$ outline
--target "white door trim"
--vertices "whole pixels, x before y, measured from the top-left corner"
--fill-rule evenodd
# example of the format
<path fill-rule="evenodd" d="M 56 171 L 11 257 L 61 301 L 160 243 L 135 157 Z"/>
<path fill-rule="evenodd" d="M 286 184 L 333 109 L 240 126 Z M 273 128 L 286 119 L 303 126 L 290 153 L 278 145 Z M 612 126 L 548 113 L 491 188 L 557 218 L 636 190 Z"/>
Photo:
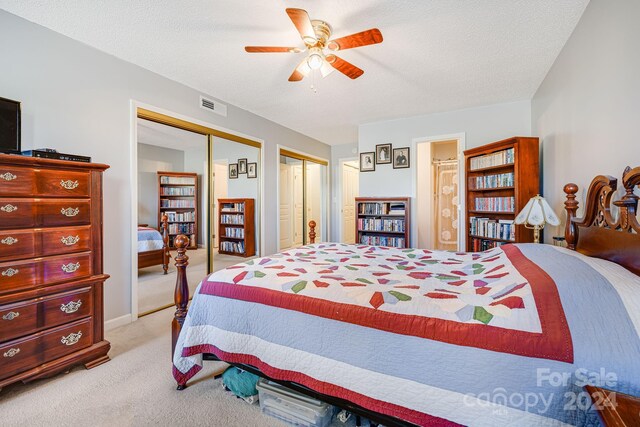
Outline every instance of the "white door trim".
<path fill-rule="evenodd" d="M 458 166 L 458 188 L 459 198 L 458 217 L 459 221 L 458 234 L 458 251 L 463 251 L 466 246 L 466 236 L 465 232 L 466 228 L 466 219 L 464 214 L 466 202 L 466 186 L 464 170 L 465 165 L 464 158 L 464 151 L 466 147 L 466 132 L 417 138 L 412 139 L 412 150 L 417 162 L 417 144 L 430 143 L 451 140 L 457 140 L 457 153 L 459 161 Z M 412 231 L 411 241 L 417 246 L 417 232 L 418 224 L 416 214 L 416 209 L 412 209 L 412 215 L 411 222 L 416 225 Z M 418 195 L 417 190 L 417 185 L 418 167 L 415 167 L 412 178 L 412 193 L 417 202 Z"/>

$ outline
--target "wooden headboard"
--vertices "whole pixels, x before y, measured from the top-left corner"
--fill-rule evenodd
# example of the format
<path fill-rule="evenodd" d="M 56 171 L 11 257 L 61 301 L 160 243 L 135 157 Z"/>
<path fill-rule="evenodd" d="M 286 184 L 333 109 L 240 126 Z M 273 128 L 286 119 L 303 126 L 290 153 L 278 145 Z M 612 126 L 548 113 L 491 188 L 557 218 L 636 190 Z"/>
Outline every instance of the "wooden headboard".
<path fill-rule="evenodd" d="M 623 174 L 622 183 L 626 192 L 620 199 L 612 202 L 612 197 L 617 189 L 617 179 L 613 177 L 600 175 L 593 179 L 587 193 L 584 214 L 583 218 L 575 218 L 578 207 L 575 194 L 578 190 L 578 186 L 572 183 L 565 185 L 564 190 L 566 194 L 565 209 L 567 213 L 567 221 L 565 229 L 565 238 L 569 249 L 575 250 L 586 255 L 604 259 L 617 263 L 640 276 L 640 225 L 638 221 L 637 212 L 639 197 L 634 194 L 634 188 L 640 184 L 640 166 L 633 169 L 627 167 Z M 615 219 L 610 211 L 612 203 L 619 209 Z"/>

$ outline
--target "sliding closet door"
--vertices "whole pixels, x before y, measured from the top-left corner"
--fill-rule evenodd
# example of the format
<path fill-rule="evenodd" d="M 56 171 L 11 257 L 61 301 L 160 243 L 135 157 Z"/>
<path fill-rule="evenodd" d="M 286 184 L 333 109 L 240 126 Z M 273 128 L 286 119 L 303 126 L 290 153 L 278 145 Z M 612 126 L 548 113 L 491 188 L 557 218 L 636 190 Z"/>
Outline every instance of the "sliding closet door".
<path fill-rule="evenodd" d="M 316 242 L 327 241 L 327 223 L 326 219 L 327 211 L 327 166 L 309 161 L 305 161 L 305 167 L 306 175 L 305 179 L 306 203 L 306 207 L 305 211 L 306 217 L 305 226 L 312 220 L 316 222 Z M 308 240 L 308 231 L 306 231 L 305 236 Z"/>
<path fill-rule="evenodd" d="M 280 185 L 279 190 L 280 198 L 279 202 L 280 208 L 280 249 L 284 250 L 291 247 L 301 246 L 305 243 L 304 236 L 305 231 L 304 222 L 304 190 L 303 161 L 299 159 L 286 156 L 280 156 Z"/>

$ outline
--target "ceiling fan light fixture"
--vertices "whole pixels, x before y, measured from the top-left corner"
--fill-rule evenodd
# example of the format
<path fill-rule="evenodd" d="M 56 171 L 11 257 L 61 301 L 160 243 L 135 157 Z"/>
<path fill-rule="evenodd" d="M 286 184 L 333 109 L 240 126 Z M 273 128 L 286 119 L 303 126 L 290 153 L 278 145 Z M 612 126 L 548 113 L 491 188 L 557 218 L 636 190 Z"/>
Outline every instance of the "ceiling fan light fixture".
<path fill-rule="evenodd" d="M 308 65 L 312 70 L 316 70 L 321 68 L 324 62 L 324 60 L 320 53 L 313 53 L 308 56 L 307 61 Z"/>

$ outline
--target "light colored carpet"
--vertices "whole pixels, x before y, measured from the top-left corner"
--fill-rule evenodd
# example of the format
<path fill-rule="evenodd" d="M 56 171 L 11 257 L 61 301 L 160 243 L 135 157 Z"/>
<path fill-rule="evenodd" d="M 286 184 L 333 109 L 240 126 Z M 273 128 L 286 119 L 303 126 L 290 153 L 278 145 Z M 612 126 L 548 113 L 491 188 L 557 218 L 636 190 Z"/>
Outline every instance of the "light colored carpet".
<path fill-rule="evenodd" d="M 175 261 L 176 251 L 171 252 L 172 257 L 167 275 L 163 274 L 162 266 L 158 265 L 138 270 L 138 309 L 139 313 L 144 313 L 167 305 L 173 303 L 176 274 Z M 197 286 L 207 273 L 207 251 L 205 247 L 200 249 L 187 251 L 189 258 L 189 264 L 187 268 L 187 277 L 191 294 L 192 296 Z M 245 261 L 247 259 L 224 254 L 218 254 L 216 249 L 214 253 L 213 266 L 213 271 L 217 271 L 232 265 Z"/>
<path fill-rule="evenodd" d="M 134 323 L 108 332 L 106 337 L 112 344 L 110 355 L 112 360 L 91 370 L 77 367 L 67 374 L 60 374 L 55 377 L 26 384 L 13 384 L 0 391 L 0 426 L 222 426 L 226 427 L 285 426 L 280 421 L 263 415 L 257 405 L 250 405 L 223 390 L 220 380 L 213 380 L 212 373 L 224 365 L 218 362 L 205 362 L 204 367 L 189 384 L 186 390 L 177 392 L 171 372 L 170 351 L 170 324 L 173 314 L 173 309 L 167 309 L 144 317 Z M 335 426 L 346 426 L 337 421 L 333 421 Z"/>

